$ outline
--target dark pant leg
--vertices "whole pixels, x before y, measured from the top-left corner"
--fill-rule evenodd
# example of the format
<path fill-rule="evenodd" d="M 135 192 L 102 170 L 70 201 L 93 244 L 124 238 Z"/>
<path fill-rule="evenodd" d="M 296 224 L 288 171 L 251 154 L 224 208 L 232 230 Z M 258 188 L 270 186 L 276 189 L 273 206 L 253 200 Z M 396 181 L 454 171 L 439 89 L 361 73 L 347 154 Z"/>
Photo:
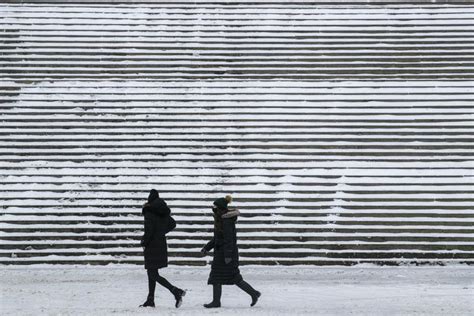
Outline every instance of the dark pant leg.
<path fill-rule="evenodd" d="M 148 290 L 149 288 L 148 298 L 154 300 L 155 291 L 156 283 L 156 276 L 158 273 L 159 272 L 155 269 L 147 269 L 148 283 Z"/>
<path fill-rule="evenodd" d="M 218 284 L 213 284 L 213 301 L 214 303 L 218 303 L 220 304 L 222 292 L 222 285 Z"/>
<path fill-rule="evenodd" d="M 255 295 L 257 291 L 249 284 L 243 280 L 236 284 L 240 289 L 241 289 L 251 296 L 253 296 Z"/>
<path fill-rule="evenodd" d="M 160 276 L 158 271 L 157 269 L 156 282 L 158 283 L 162 286 L 166 288 L 171 292 L 174 294 L 175 287 L 167 280 L 164 277 Z"/>

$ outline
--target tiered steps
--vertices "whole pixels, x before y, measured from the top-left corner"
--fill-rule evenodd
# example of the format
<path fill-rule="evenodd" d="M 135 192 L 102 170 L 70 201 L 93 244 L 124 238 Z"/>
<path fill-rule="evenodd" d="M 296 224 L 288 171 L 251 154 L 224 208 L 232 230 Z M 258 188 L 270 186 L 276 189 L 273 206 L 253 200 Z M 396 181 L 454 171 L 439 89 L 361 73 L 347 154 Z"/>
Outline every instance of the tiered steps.
<path fill-rule="evenodd" d="M 139 242 L 143 227 L 141 208 L 150 188 L 158 189 L 171 207 L 179 226 L 168 237 L 171 264 L 203 265 L 210 259 L 199 256 L 199 250 L 211 236 L 212 220 L 210 209 L 213 200 L 231 192 L 242 214 L 238 224 L 241 264 L 283 264 L 350 265 L 358 263 L 396 264 L 474 263 L 474 154 L 473 150 L 474 4 L 399 4 L 395 5 L 329 4 L 277 1 L 172 1 L 136 4 L 0 4 L 0 242 L 0 264 L 67 263 L 143 263 Z"/>

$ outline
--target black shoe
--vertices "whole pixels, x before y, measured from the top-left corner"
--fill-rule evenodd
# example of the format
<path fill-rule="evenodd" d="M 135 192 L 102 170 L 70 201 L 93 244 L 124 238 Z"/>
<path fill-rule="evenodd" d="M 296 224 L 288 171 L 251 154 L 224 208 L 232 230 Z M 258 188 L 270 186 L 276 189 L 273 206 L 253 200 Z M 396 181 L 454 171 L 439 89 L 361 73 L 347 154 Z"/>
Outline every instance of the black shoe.
<path fill-rule="evenodd" d="M 138 307 L 155 307 L 155 305 L 154 300 L 148 299 L 143 303 L 143 304 Z"/>
<path fill-rule="evenodd" d="M 259 298 L 260 298 L 261 294 L 260 292 L 256 291 L 255 295 L 252 296 L 252 301 L 250 306 L 252 307 L 253 306 L 257 303 Z"/>
<path fill-rule="evenodd" d="M 210 303 L 202 305 L 206 308 L 220 308 L 221 306 L 220 302 L 212 302 Z"/>
<path fill-rule="evenodd" d="M 175 307 L 178 308 L 182 305 L 182 299 L 185 295 L 187 293 L 183 290 L 178 288 L 175 288 L 175 290 L 173 292 L 175 299 Z"/>

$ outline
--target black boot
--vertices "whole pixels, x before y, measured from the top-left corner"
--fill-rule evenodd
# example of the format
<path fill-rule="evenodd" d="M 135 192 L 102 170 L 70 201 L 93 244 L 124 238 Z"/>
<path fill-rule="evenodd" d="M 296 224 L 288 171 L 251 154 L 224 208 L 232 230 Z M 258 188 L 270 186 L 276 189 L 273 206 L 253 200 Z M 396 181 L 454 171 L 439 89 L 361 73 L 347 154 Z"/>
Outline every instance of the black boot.
<path fill-rule="evenodd" d="M 178 308 L 182 305 L 182 299 L 185 295 L 186 293 L 184 290 L 174 287 L 172 291 L 173 294 L 175 298 L 175 307 Z"/>
<path fill-rule="evenodd" d="M 257 303 L 259 298 L 260 298 L 261 294 L 260 292 L 256 291 L 257 292 L 253 295 L 252 296 L 252 301 L 250 306 L 252 307 L 253 306 Z"/>
<path fill-rule="evenodd" d="M 221 307 L 221 302 L 220 302 L 222 290 L 222 286 L 219 284 L 214 284 L 213 287 L 213 301 L 210 303 L 202 305 L 206 308 L 217 308 Z"/>
<path fill-rule="evenodd" d="M 238 283 L 237 282 L 237 286 L 251 296 L 252 300 L 251 305 L 249 306 L 254 306 L 258 301 L 258 300 L 261 295 L 261 293 L 253 288 L 252 286 L 243 280 Z"/>
<path fill-rule="evenodd" d="M 141 305 L 138 307 L 155 307 L 154 299 L 149 297 L 148 297 L 146 301 Z"/>
<path fill-rule="evenodd" d="M 220 302 L 214 302 L 213 300 L 213 302 L 206 304 L 202 305 L 206 308 L 220 308 L 221 306 Z"/>

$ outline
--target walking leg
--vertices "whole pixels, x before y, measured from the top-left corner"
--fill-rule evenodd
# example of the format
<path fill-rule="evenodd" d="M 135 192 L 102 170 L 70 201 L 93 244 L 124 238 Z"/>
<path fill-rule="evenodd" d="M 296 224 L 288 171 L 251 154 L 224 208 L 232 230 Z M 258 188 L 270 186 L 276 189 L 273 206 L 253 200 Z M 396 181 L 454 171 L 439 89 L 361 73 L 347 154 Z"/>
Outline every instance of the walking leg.
<path fill-rule="evenodd" d="M 236 284 L 240 289 L 241 289 L 251 296 L 252 300 L 251 305 L 249 306 L 254 306 L 257 302 L 259 298 L 261 295 L 261 293 L 256 290 L 249 284 L 245 281 L 243 280 Z"/>
<path fill-rule="evenodd" d="M 222 285 L 218 284 L 214 284 L 213 287 L 213 300 L 211 303 L 205 304 L 204 303 L 204 307 L 209 308 L 217 308 L 221 307 L 221 299 L 222 289 Z"/>
<path fill-rule="evenodd" d="M 175 306 L 176 308 L 180 307 L 182 303 L 182 299 L 186 292 L 183 290 L 174 286 L 166 279 L 160 275 L 159 274 L 158 269 L 157 271 L 155 281 L 161 285 L 162 286 L 166 288 L 174 295 L 175 299 Z"/>
<path fill-rule="evenodd" d="M 157 272 L 157 270 L 151 269 L 147 269 L 148 283 L 148 295 L 146 301 L 139 307 L 153 307 L 155 306 L 154 299 L 156 283 L 155 282 L 155 275 Z"/>
<path fill-rule="evenodd" d="M 174 287 L 170 282 L 160 275 L 159 276 L 159 272 L 157 271 L 155 279 L 155 281 L 161 285 L 162 286 L 166 288 L 171 292 L 172 292 Z"/>

